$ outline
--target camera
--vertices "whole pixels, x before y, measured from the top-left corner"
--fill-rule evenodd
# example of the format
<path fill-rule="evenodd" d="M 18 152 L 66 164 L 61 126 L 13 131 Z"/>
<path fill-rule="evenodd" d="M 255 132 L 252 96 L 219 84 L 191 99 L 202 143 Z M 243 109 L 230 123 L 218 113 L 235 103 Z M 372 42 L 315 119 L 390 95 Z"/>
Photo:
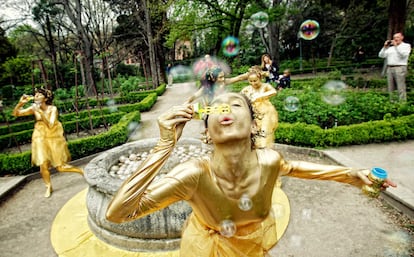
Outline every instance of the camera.
<path fill-rule="evenodd" d="M 388 46 L 392 46 L 393 44 L 392 45 L 392 40 L 388 40 L 386 44 Z"/>

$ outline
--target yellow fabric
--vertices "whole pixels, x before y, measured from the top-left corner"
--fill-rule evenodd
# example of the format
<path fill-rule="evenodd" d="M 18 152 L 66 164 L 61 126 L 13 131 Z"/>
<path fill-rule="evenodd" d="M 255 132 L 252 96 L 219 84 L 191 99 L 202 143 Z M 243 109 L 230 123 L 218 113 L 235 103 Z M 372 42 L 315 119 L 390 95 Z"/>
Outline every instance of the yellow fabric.
<path fill-rule="evenodd" d="M 117 257 L 180 257 L 179 250 L 159 252 L 131 252 L 116 248 L 102 241 L 95 236 L 89 228 L 87 222 L 87 217 L 86 198 L 87 188 L 76 195 L 64 205 L 55 218 L 51 230 L 51 240 L 53 248 L 59 257 L 100 257 L 104 256 Z M 288 199 L 285 193 L 279 188 L 275 188 L 272 201 L 273 213 L 281 213 L 280 208 L 284 209 L 282 215 L 275 215 L 276 221 L 277 241 L 281 238 L 287 227 L 290 215 L 290 207 Z M 270 244 L 267 248 L 271 247 Z"/>
<path fill-rule="evenodd" d="M 233 237 L 224 237 L 220 235 L 218 231 L 206 228 L 197 218 L 194 214 L 190 216 L 185 229 L 183 232 L 181 247 L 181 257 L 215 257 L 226 256 L 249 257 L 263 257 L 265 253 L 271 249 L 283 235 L 288 225 L 290 214 L 290 205 L 287 197 L 280 188 L 275 187 L 273 191 L 272 206 L 272 214 L 267 216 L 265 220 L 258 224 L 250 225 L 237 230 Z"/>
<path fill-rule="evenodd" d="M 76 195 L 64 205 L 55 218 L 51 230 L 51 240 L 53 248 L 59 257 L 100 257 L 104 256 L 117 257 L 179 257 L 179 250 L 159 252 L 131 252 L 120 249 L 110 245 L 102 241 L 95 236 L 89 228 L 87 221 L 86 195 L 87 188 Z"/>
<path fill-rule="evenodd" d="M 275 140 L 274 136 L 274 132 L 278 126 L 278 113 L 273 104 L 269 100 L 270 96 L 266 97 L 261 97 L 253 101 L 254 97 L 265 95 L 270 92 L 276 93 L 275 89 L 269 84 L 263 83 L 261 87 L 257 89 L 251 86 L 244 87 L 240 92 L 245 95 L 252 101 L 252 105 L 254 109 L 255 115 L 255 119 L 259 134 L 255 139 L 255 143 L 256 147 L 260 148 L 265 147 L 272 147 Z"/>
<path fill-rule="evenodd" d="M 32 163 L 39 166 L 45 162 L 50 162 L 51 166 L 56 167 L 62 165 L 66 163 L 70 160 L 70 154 L 68 148 L 67 143 L 64 137 L 64 131 L 61 123 L 57 120 L 50 128 L 43 120 L 38 120 L 35 124 L 32 137 Z M 50 113 L 45 113 L 46 116 Z"/>

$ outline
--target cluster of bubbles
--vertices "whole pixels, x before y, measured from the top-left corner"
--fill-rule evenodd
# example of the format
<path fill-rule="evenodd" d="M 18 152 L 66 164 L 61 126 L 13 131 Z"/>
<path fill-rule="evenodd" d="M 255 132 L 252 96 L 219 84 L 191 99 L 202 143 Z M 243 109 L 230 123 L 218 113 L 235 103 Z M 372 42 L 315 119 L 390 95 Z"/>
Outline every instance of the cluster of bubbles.
<path fill-rule="evenodd" d="M 234 236 L 237 231 L 237 227 L 233 221 L 229 219 L 225 219 L 227 220 L 223 220 L 220 224 L 220 228 L 219 232 L 222 236 L 226 237 L 230 237 Z M 243 194 L 240 198 L 238 202 L 238 206 L 240 210 L 244 211 L 248 211 L 252 209 L 253 205 L 253 203 L 249 196 L 247 194 Z"/>
<path fill-rule="evenodd" d="M 255 13 L 251 16 L 247 25 L 246 26 L 246 30 L 249 34 L 253 33 L 256 28 L 262 29 L 266 27 L 268 25 L 269 21 L 269 16 L 266 12 L 260 11 L 256 13 Z M 227 36 L 222 42 L 222 46 L 223 54 L 228 57 L 233 57 L 237 55 L 239 53 L 240 49 L 240 43 L 238 38 L 231 36 Z"/>
<path fill-rule="evenodd" d="M 141 151 L 136 153 L 131 153 L 128 155 L 121 155 L 118 159 L 117 163 L 111 166 L 109 170 L 109 176 L 123 180 L 124 180 L 130 176 L 138 169 L 142 162 L 146 159 L 149 154 L 149 151 Z M 179 146 L 175 148 L 170 157 L 166 163 L 161 171 L 161 174 L 165 174 L 176 165 L 180 163 L 184 162 L 192 158 L 196 158 L 201 157 L 207 155 L 211 153 L 211 149 L 206 147 L 190 145 L 188 146 Z"/>
<path fill-rule="evenodd" d="M 312 40 L 316 38 L 319 34 L 320 30 L 319 24 L 317 21 L 313 20 L 306 20 L 300 25 L 299 32 L 299 37 L 306 40 Z"/>
<path fill-rule="evenodd" d="M 300 102 L 298 98 L 294 96 L 289 96 L 285 98 L 284 103 L 284 109 L 288 111 L 293 112 L 297 111 L 300 107 Z"/>
<path fill-rule="evenodd" d="M 337 80 L 331 80 L 324 84 L 322 88 L 322 99 L 325 103 L 336 106 L 341 104 L 345 101 L 346 97 L 345 96 L 345 92 L 347 87 L 345 83 L 343 81 Z"/>
<path fill-rule="evenodd" d="M 253 33 L 256 27 L 257 28 L 261 29 L 266 27 L 268 25 L 269 21 L 269 17 L 267 13 L 262 11 L 255 13 L 250 17 L 249 22 L 246 26 L 246 31 L 249 33 Z M 240 50 L 240 44 L 239 39 L 233 36 L 227 36 L 222 42 L 222 46 L 221 44 L 222 50 L 224 55 L 228 57 L 233 57 L 239 54 Z"/>
<path fill-rule="evenodd" d="M 289 245 L 292 247 L 298 248 L 299 247 L 303 247 L 303 243 L 304 239 L 301 235 L 294 234 L 289 237 Z M 301 218 L 304 220 L 311 220 L 312 218 L 312 209 L 304 208 L 306 209 L 302 209 L 301 214 Z"/>

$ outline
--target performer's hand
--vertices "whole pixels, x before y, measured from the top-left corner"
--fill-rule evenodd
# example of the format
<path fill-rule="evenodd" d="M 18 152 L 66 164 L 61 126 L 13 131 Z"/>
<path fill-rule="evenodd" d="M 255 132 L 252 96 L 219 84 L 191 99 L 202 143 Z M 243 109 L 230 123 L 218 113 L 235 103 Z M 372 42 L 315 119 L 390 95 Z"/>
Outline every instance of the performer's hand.
<path fill-rule="evenodd" d="M 391 186 L 392 187 L 396 188 L 397 186 L 397 184 L 389 179 L 387 178 L 382 185 L 381 190 L 385 190 L 389 187 Z"/>
<path fill-rule="evenodd" d="M 369 180 L 368 175 L 371 172 L 368 170 L 357 170 L 354 175 L 358 176 L 365 184 L 370 185 L 373 183 Z M 397 184 L 388 178 L 386 179 L 385 179 L 383 184 L 382 185 L 381 190 L 383 191 L 387 189 L 387 188 L 391 186 L 392 187 L 397 187 Z"/>
<path fill-rule="evenodd" d="M 175 133 L 175 138 L 177 139 L 181 136 L 184 126 L 186 122 L 192 119 L 193 111 L 190 104 L 183 104 L 185 105 L 175 106 L 160 116 L 159 115 L 158 121 L 160 132 L 161 139 L 167 140 L 171 140 Z"/>
<path fill-rule="evenodd" d="M 23 95 L 22 95 L 19 101 L 21 104 L 25 104 L 31 100 L 31 96 L 25 94 Z"/>

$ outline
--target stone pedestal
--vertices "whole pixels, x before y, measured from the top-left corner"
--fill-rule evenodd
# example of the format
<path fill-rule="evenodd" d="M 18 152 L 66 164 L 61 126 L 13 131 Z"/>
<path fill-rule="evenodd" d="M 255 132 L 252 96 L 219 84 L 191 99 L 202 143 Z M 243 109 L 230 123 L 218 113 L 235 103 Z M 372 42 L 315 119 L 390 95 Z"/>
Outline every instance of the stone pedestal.
<path fill-rule="evenodd" d="M 85 168 L 85 178 L 89 185 L 89 187 L 86 199 L 88 214 L 88 223 L 90 228 L 97 237 L 111 245 L 130 251 L 150 251 L 159 250 L 161 251 L 178 249 L 180 241 L 181 231 L 183 224 L 191 212 L 191 208 L 186 202 L 182 201 L 176 203 L 164 209 L 142 218 L 129 222 L 118 224 L 107 221 L 105 217 L 105 213 L 110 200 L 123 182 L 121 178 L 114 177 L 109 174 L 110 168 L 119 161 L 121 156 L 125 156 L 142 151 L 148 151 L 154 147 L 159 139 L 144 139 L 125 144 L 102 153 L 89 162 Z M 201 141 L 196 139 L 181 139 L 176 147 L 183 146 L 202 147 Z M 164 166 L 164 170 L 169 170 L 173 167 L 178 164 L 180 160 L 172 155 Z"/>

